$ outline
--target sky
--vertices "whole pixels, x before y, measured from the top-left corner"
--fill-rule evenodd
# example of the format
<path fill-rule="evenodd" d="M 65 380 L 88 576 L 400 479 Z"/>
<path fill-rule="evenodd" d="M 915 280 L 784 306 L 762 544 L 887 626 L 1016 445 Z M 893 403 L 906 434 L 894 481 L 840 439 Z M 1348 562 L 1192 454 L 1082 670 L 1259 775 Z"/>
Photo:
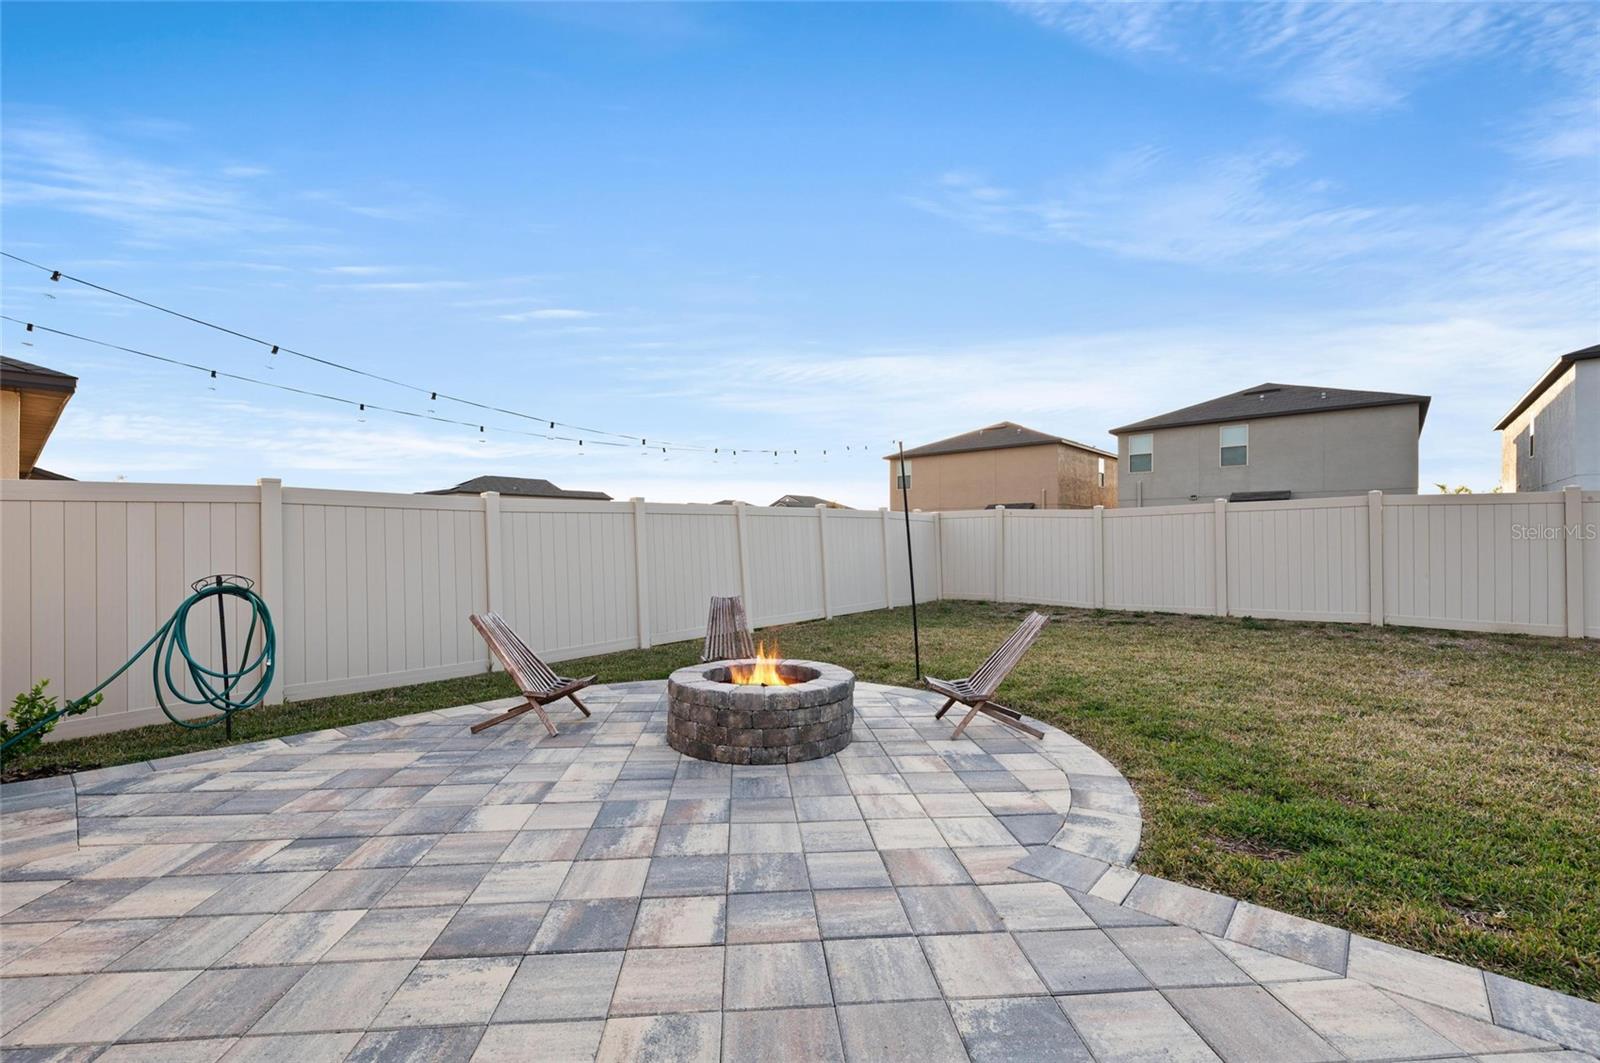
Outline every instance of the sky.
<path fill-rule="evenodd" d="M 290 348 L 411 384 L 428 395 L 293 357 L 5 261 L 0 306 L 11 317 L 261 380 L 469 423 L 445 424 L 340 406 L 0 322 L 5 353 L 78 375 L 78 390 L 39 464 L 80 479 L 241 483 L 272 475 L 292 485 L 414 492 L 494 473 L 665 501 L 771 500 L 790 492 L 885 506 L 888 452 L 1006 419 L 1110 449 L 1110 428 L 1266 381 L 1429 394 L 1433 401 L 1421 440 L 1421 480 L 1490 490 L 1499 478 L 1498 420 L 1559 354 L 1600 341 L 1600 7 L 1584 4 L 985 5 L 5 4 L 0 9 L 0 243 L 9 253 Z M 537 438 L 548 419 L 619 434 L 575 442 Z M 435 390 L 513 411 L 509 416 L 431 397 Z M 632 438 L 717 448 L 662 451 Z"/>

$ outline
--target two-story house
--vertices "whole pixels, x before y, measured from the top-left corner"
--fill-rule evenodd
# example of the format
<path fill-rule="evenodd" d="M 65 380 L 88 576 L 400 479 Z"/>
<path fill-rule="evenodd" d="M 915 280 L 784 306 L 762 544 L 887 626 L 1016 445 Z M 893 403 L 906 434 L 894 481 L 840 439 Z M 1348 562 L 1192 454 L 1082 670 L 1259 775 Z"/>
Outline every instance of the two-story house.
<path fill-rule="evenodd" d="M 1080 508 L 1116 504 L 1116 457 L 1104 450 L 1010 422 L 1003 422 L 906 450 L 903 456 L 910 508 L 928 510 L 984 509 L 999 506 L 1033 509 Z M 901 454 L 884 455 L 889 464 L 890 507 L 902 509 Z"/>
<path fill-rule="evenodd" d="M 1415 495 L 1418 483 L 1418 442 L 1430 401 L 1429 396 L 1267 383 L 1111 430 L 1118 440 L 1118 496 L 1122 507 L 1171 505 L 1225 498 L 1236 502 L 1363 494 L 1371 490 Z"/>
<path fill-rule="evenodd" d="M 1600 490 L 1600 344 L 1562 355 L 1496 426 L 1502 437 L 1501 488 L 1506 491 L 1554 491 L 1573 484 L 1586 490 Z"/>

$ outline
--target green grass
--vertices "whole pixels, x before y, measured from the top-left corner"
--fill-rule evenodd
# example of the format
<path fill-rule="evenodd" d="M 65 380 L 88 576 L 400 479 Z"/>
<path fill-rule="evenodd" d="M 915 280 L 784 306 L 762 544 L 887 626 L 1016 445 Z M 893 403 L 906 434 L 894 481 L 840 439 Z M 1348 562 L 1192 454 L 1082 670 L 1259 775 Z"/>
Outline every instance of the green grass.
<path fill-rule="evenodd" d="M 1003 688 L 1009 704 L 1061 726 L 1112 759 L 1138 790 L 1146 819 L 1139 868 L 1592 999 L 1600 995 L 1600 643 L 1559 639 L 1052 609 L 1058 618 Z M 476 701 L 513 693 L 499 674 L 250 711 L 235 721 L 240 742 Z M 872 682 L 912 684 L 908 612 L 899 610 L 775 628 L 786 655 L 838 661 Z M 965 675 L 1008 633 L 1026 607 L 940 602 L 922 609 L 924 669 L 935 675 Z M 50 744 L 13 768 L 23 774 L 120 763 L 219 745 L 222 735 L 165 726 Z M 697 644 L 680 643 L 562 664 L 567 674 L 599 673 L 604 681 L 658 678 L 696 658 Z"/>

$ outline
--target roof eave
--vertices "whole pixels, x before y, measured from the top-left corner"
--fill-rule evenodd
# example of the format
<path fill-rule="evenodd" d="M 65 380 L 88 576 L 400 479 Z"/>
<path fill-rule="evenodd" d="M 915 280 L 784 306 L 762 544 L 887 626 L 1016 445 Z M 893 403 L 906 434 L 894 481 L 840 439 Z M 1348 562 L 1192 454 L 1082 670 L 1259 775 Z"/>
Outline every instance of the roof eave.
<path fill-rule="evenodd" d="M 1136 432 L 1203 426 L 1213 424 L 1227 424 L 1268 418 L 1344 412 L 1353 410 L 1403 405 L 1416 405 L 1420 407 L 1419 432 L 1432 396 L 1406 395 L 1383 400 L 1375 400 L 1356 404 L 1336 405 L 1321 409 L 1306 409 L 1256 412 L 1246 416 L 1200 417 L 1179 421 L 1166 422 L 1156 418 L 1111 429 L 1109 433 L 1115 436 Z"/>
<path fill-rule="evenodd" d="M 1582 361 L 1600 358 L 1600 346 L 1583 349 L 1566 354 L 1557 359 L 1531 388 L 1522 396 L 1514 407 L 1495 425 L 1495 430 L 1502 431 L 1528 408 L 1573 366 Z"/>

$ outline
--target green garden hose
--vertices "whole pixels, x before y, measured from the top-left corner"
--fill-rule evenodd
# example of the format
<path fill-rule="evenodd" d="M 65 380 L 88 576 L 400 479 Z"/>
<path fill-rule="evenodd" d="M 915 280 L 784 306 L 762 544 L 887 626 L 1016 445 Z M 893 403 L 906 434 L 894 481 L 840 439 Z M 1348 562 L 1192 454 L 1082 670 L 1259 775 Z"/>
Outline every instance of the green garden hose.
<path fill-rule="evenodd" d="M 174 613 L 128 661 L 88 693 L 8 739 L 0 748 L 0 757 L 11 746 L 88 701 L 130 669 L 153 645 L 156 649 L 152 664 L 152 678 L 158 705 L 172 722 L 189 729 L 203 729 L 231 719 L 232 714 L 259 705 L 269 691 L 275 671 L 276 633 L 266 602 L 251 588 L 221 581 L 201 586 L 178 606 Z M 219 610 L 223 596 L 242 599 L 250 606 L 250 619 L 237 667 L 214 669 L 200 663 L 191 650 L 188 634 L 188 614 L 197 605 L 217 597 Z M 187 705 L 210 705 L 219 714 L 200 720 L 181 719 L 169 705 L 168 697 Z M 175 655 L 183 657 L 184 669 L 197 692 L 194 696 L 184 693 L 173 668 Z M 259 631 L 259 651 L 250 657 Z M 254 673 L 254 684 L 244 687 Z"/>

